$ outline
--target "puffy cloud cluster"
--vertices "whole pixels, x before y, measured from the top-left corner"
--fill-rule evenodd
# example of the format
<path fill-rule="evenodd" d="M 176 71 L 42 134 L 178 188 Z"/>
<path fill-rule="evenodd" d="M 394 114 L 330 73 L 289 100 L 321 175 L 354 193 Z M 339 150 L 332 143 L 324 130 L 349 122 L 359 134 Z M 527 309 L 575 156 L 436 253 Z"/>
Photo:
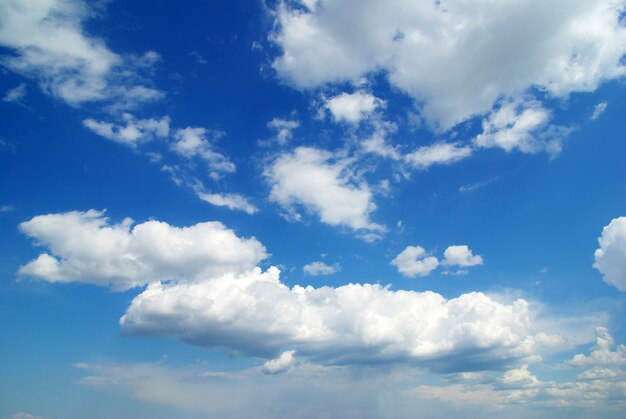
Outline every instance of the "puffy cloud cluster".
<path fill-rule="evenodd" d="M 76 211 L 58 214 L 40 215 L 20 224 L 19 229 L 39 244 L 48 248 L 50 253 L 44 253 L 19 269 L 20 275 L 52 282 L 81 282 L 110 287 L 118 291 L 162 280 L 203 278 L 228 272 L 241 272 L 249 270 L 267 256 L 264 246 L 254 238 L 243 239 L 219 222 L 206 222 L 180 228 L 158 221 L 149 221 L 134 225 L 129 217 L 119 224 L 111 224 L 101 211 L 90 210 L 85 212 Z"/>
<path fill-rule="evenodd" d="M 603 228 L 602 234 L 598 241 L 600 246 L 595 252 L 595 259 L 594 268 L 601 272 L 605 281 L 609 284 L 614 286 L 621 291 L 626 291 L 626 217 L 619 217 L 612 220 L 608 225 Z"/>
<path fill-rule="evenodd" d="M 429 145 L 419 147 L 414 151 L 404 156 L 404 161 L 411 166 L 417 169 L 423 170 L 435 164 L 452 164 L 472 155 L 472 148 L 454 143 L 448 143 L 440 142 Z"/>
<path fill-rule="evenodd" d="M 85 34 L 81 23 L 95 14 L 87 4 L 78 0 L 8 0 L 0 3 L 0 45 L 12 50 L 13 54 L 0 56 L 0 63 L 11 70 L 37 80 L 44 91 L 73 105 L 96 100 L 115 100 L 124 106 L 161 97 L 162 92 L 135 82 L 137 78 L 134 73 L 142 67 L 149 67 L 159 60 L 159 55 L 151 51 L 140 57 L 123 57 L 110 50 L 103 41 Z"/>
<path fill-rule="evenodd" d="M 279 145 L 285 145 L 293 136 L 293 131 L 300 126 L 300 122 L 297 120 L 274 118 L 267 125 L 268 127 L 276 132 L 275 138 Z"/>
<path fill-rule="evenodd" d="M 350 160 L 340 158 L 325 150 L 300 146 L 295 151 L 279 155 L 264 171 L 264 175 L 271 186 L 270 199 L 280 205 L 295 219 L 301 218 L 295 207 L 301 206 L 308 211 L 318 214 L 322 222 L 335 226 L 346 226 L 356 230 L 367 230 L 378 233 L 386 231 L 384 227 L 370 221 L 370 213 L 376 208 L 369 186 L 363 181 L 358 181 L 349 169 Z"/>
<path fill-rule="evenodd" d="M 228 274 L 208 280 L 162 284 L 154 283 L 134 299 L 120 322 L 123 332 L 128 335 L 174 336 L 185 342 L 205 347 L 222 346 L 241 353 L 272 357 L 286 349 L 297 350 L 299 356 L 320 362 L 333 364 L 399 361 L 415 363 L 432 369 L 468 370 L 479 368 L 492 368 L 532 356 L 535 344 L 528 303 L 521 299 L 509 304 L 501 303 L 481 293 L 471 293 L 449 300 L 434 292 L 393 291 L 380 285 L 360 284 L 319 288 L 295 286 L 291 289 L 280 282 L 278 269 L 272 267 L 265 272 L 258 269 L 239 275 Z"/>
<path fill-rule="evenodd" d="M 268 361 L 264 363 L 262 369 L 263 373 L 267 374 L 274 375 L 286 372 L 292 367 L 295 362 L 295 356 L 294 358 L 295 351 L 285 351 L 276 358 Z"/>
<path fill-rule="evenodd" d="M 174 132 L 174 140 L 172 147 L 175 152 L 185 157 L 190 158 L 197 157 L 205 161 L 211 172 L 211 177 L 218 178 L 224 173 L 232 173 L 236 171 L 236 166 L 232 163 L 228 157 L 215 151 L 211 143 L 206 136 L 212 132 L 202 127 L 188 127 L 183 129 L 179 129 Z"/>
<path fill-rule="evenodd" d="M 392 85 L 411 95 L 421 109 L 421 115 L 434 129 L 445 130 L 473 116 L 489 112 L 500 97 L 519 97 L 532 87 L 538 87 L 554 97 L 566 97 L 569 93 L 592 91 L 604 81 L 623 76 L 626 69 L 622 60 L 626 50 L 626 28 L 622 25 L 621 16 L 626 4 L 623 0 L 589 0 L 552 2 L 507 0 L 495 3 L 488 0 L 468 2 L 457 0 L 442 2 L 427 0 L 412 1 L 394 0 L 385 2 L 353 0 L 347 1 L 321 0 L 315 2 L 302 0 L 299 5 L 281 1 L 276 14 L 277 28 L 271 39 L 282 49 L 282 54 L 272 63 L 278 74 L 296 87 L 309 88 L 339 81 L 356 81 L 365 74 L 382 70 Z"/>
<path fill-rule="evenodd" d="M 483 258 L 479 255 L 474 255 L 467 245 L 451 245 L 444 252 L 444 259 L 440 261 L 438 258 L 427 253 L 423 247 L 419 246 L 408 246 L 390 262 L 392 265 L 396 266 L 399 272 L 406 277 L 427 276 L 439 266 L 456 267 L 464 268 L 483 264 Z M 468 273 L 463 270 L 454 272 L 444 271 L 443 274 L 463 274 Z"/>
<path fill-rule="evenodd" d="M 152 118 L 148 119 L 141 119 L 137 120 L 134 116 L 128 113 L 123 113 L 122 118 L 125 124 L 124 126 L 108 122 L 100 121 L 90 118 L 83 120 L 83 125 L 98 135 L 117 142 L 134 147 L 138 142 L 152 139 L 153 137 L 168 138 L 170 131 L 170 120 L 168 116 L 157 119 Z"/>

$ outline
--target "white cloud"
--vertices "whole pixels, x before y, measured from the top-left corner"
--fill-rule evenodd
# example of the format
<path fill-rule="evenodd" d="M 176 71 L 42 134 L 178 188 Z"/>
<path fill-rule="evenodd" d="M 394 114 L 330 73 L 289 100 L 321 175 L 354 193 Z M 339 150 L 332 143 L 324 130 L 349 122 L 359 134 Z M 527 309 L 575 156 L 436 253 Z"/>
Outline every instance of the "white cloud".
<path fill-rule="evenodd" d="M 615 345 L 612 337 L 605 327 L 596 327 L 596 343 L 592 349 L 589 356 L 582 354 L 576 354 L 573 358 L 566 362 L 567 365 L 577 368 L 586 367 L 598 367 L 613 368 L 626 365 L 626 345 L 618 345 L 615 351 L 611 350 Z"/>
<path fill-rule="evenodd" d="M 315 148 L 299 147 L 294 152 L 281 154 L 264 170 L 264 175 L 271 186 L 270 200 L 279 204 L 296 219 L 300 217 L 294 206 L 301 205 L 307 210 L 318 214 L 322 222 L 336 226 L 346 226 L 356 230 L 367 230 L 384 232 L 386 228 L 370 221 L 370 213 L 376 209 L 369 186 L 364 181 L 356 182 L 348 166 L 350 161 L 336 157 L 332 153 Z"/>
<path fill-rule="evenodd" d="M 625 75 L 625 68 L 621 60 L 626 50 L 626 31 L 620 20 L 625 4 L 623 0 L 590 0 L 549 2 L 509 0 L 497 2 L 482 0 L 470 2 L 455 0 L 443 2 L 427 0 L 412 1 L 392 0 L 384 2 L 355 0 L 338 2 L 323 0 L 306 9 L 281 1 L 276 14 L 276 29 L 271 38 L 283 51 L 272 64 L 280 76 L 298 88 L 309 88 L 339 81 L 355 81 L 364 75 L 382 70 L 392 85 L 411 95 L 420 107 L 422 116 L 433 128 L 445 130 L 468 118 L 488 112 L 500 97 L 518 96 L 535 86 L 554 97 L 565 97 L 572 92 L 587 92 L 595 90 L 600 83 Z"/>
<path fill-rule="evenodd" d="M 285 145 L 293 136 L 293 131 L 300 126 L 300 122 L 296 120 L 290 120 L 277 118 L 273 118 L 267 125 L 268 127 L 276 132 L 276 141 L 281 145 Z"/>
<path fill-rule="evenodd" d="M 459 188 L 459 192 L 464 193 L 471 192 L 489 185 L 499 180 L 499 176 L 495 176 L 483 181 L 477 182 L 469 184 L 463 185 Z"/>
<path fill-rule="evenodd" d="M 27 6 L 18 0 L 10 0 L 0 3 L 0 45 L 12 50 L 13 54 L 0 57 L 1 63 L 6 67 L 18 73 L 37 80 L 44 91 L 63 100 L 72 105 L 78 105 L 86 101 L 103 100 L 115 100 L 128 106 L 134 103 L 159 98 L 163 94 L 155 90 L 136 83 L 135 71 L 148 62 L 153 62 L 154 53 L 149 53 L 140 60 L 122 57 L 109 49 L 102 40 L 90 36 L 83 31 L 82 22 L 95 15 L 87 4 L 81 1 L 45 0 L 29 1 Z"/>
<path fill-rule="evenodd" d="M 598 240 L 600 246 L 595 252 L 595 263 L 592 265 L 603 275 L 604 281 L 622 291 L 626 291 L 626 217 L 619 217 L 612 220 L 608 225 L 603 228 L 602 235 Z"/>
<path fill-rule="evenodd" d="M 352 124 L 356 124 L 370 115 L 378 108 L 384 106 L 385 102 L 366 92 L 359 91 L 351 94 L 343 93 L 326 100 L 324 106 L 331 114 L 334 120 L 338 122 L 347 122 Z"/>
<path fill-rule="evenodd" d="M 593 115 L 592 113 L 591 119 L 593 120 L 597 120 L 606 110 L 608 106 L 608 104 L 605 100 L 605 102 L 598 103 L 594 108 Z"/>
<path fill-rule="evenodd" d="M 393 259 L 391 263 L 396 266 L 399 272 L 408 277 L 425 276 L 429 274 L 439 266 L 439 262 L 437 258 L 433 256 L 429 256 L 421 246 L 407 246 L 404 250 Z"/>
<path fill-rule="evenodd" d="M 6 419 L 45 419 L 41 416 L 39 416 L 24 412 L 20 412 L 6 417 Z"/>
<path fill-rule="evenodd" d="M 122 116 L 125 125 L 120 125 L 108 122 L 100 121 L 89 118 L 83 120 L 83 125 L 98 135 L 117 142 L 134 147 L 138 142 L 149 140 L 154 137 L 165 138 L 169 137 L 170 127 L 170 120 L 168 116 L 157 119 L 152 118 L 148 119 L 141 119 L 137 120 L 134 116 L 128 113 L 123 113 Z"/>
<path fill-rule="evenodd" d="M 207 139 L 207 134 L 212 132 L 203 127 L 188 127 L 183 129 L 179 129 L 174 132 L 174 142 L 172 146 L 173 150 L 179 154 L 188 158 L 198 157 L 205 161 L 211 172 L 211 177 L 218 178 L 225 173 L 232 173 L 236 171 L 236 165 L 232 163 L 228 157 L 213 150 L 211 143 Z"/>
<path fill-rule="evenodd" d="M 308 274 L 312 276 L 324 275 L 328 275 L 336 273 L 339 269 L 338 265 L 328 265 L 323 262 L 317 261 L 306 265 L 303 267 L 303 271 Z"/>
<path fill-rule="evenodd" d="M 5 95 L 2 100 L 8 103 L 22 103 L 27 93 L 26 86 L 23 82 L 21 84 L 7 91 Z"/>
<path fill-rule="evenodd" d="M 479 255 L 474 255 L 467 245 L 452 245 L 447 248 L 444 253 L 444 258 L 442 262 L 443 266 L 450 266 L 469 267 L 483 264 L 483 258 Z"/>
<path fill-rule="evenodd" d="M 389 145 L 386 140 L 387 135 L 396 131 L 397 127 L 393 124 L 388 123 L 374 122 L 375 128 L 371 136 L 361 142 L 361 147 L 364 152 L 369 153 L 396 160 L 401 159 L 401 154 L 396 147 Z"/>
<path fill-rule="evenodd" d="M 499 147 L 509 152 L 515 149 L 525 153 L 536 153 L 544 150 L 553 156 L 558 155 L 561 151 L 563 138 L 571 133 L 571 128 L 560 127 L 548 125 L 551 115 L 540 103 L 533 101 L 508 100 L 502 103 L 499 108 L 491 113 L 482 122 L 483 132 L 474 139 L 474 143 L 479 147 Z"/>
<path fill-rule="evenodd" d="M 124 335 L 174 336 L 185 342 L 204 347 L 221 346 L 240 353 L 271 358 L 285 350 L 296 350 L 301 358 L 323 363 L 342 364 L 394 361 L 414 363 L 435 370 L 466 371 L 510 364 L 533 355 L 535 343 L 528 303 L 520 299 L 509 304 L 500 303 L 481 293 L 469 293 L 450 300 L 432 292 L 394 291 L 380 285 L 360 284 L 319 288 L 295 286 L 290 289 L 279 281 L 279 270 L 273 267 L 263 273 L 259 268 L 241 275 L 226 274 L 200 280 L 151 284 L 133 300 L 120 322 Z"/>
<path fill-rule="evenodd" d="M 462 146 L 455 143 L 447 143 L 440 142 L 418 148 L 414 151 L 404 156 L 404 161 L 417 169 L 424 170 L 435 164 L 449 164 L 454 163 L 472 155 L 472 148 L 467 146 Z"/>
<path fill-rule="evenodd" d="M 262 369 L 263 373 L 273 375 L 283 373 L 289 370 L 293 365 L 295 361 L 295 356 L 294 358 L 295 351 L 285 351 L 280 354 L 279 357 L 268 361 L 264 363 Z"/>
<path fill-rule="evenodd" d="M 111 224 L 101 211 L 90 210 L 85 212 L 71 212 L 37 216 L 19 225 L 20 231 L 32 238 L 40 245 L 48 248 L 49 253 L 42 253 L 39 257 L 20 268 L 20 276 L 32 277 L 52 282 L 81 282 L 110 287 L 116 290 L 122 290 L 156 281 L 180 278 L 193 278 L 230 272 L 242 272 L 250 269 L 267 256 L 264 246 L 253 238 L 243 239 L 236 236 L 234 232 L 218 222 L 206 222 L 180 228 L 158 221 L 149 221 L 134 225 L 129 217 L 119 224 Z"/>
<path fill-rule="evenodd" d="M 252 204 L 243 195 L 230 193 L 225 194 L 209 193 L 197 192 L 198 197 L 202 200 L 216 206 L 226 207 L 232 210 L 238 210 L 243 211 L 249 214 L 254 214 L 259 210 Z"/>

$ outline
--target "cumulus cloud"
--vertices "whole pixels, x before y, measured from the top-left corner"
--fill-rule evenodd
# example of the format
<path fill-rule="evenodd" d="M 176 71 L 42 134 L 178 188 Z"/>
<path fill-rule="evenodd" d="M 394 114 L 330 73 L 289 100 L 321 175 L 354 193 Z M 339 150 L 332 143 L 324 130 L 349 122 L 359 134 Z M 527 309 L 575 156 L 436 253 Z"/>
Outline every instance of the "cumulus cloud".
<path fill-rule="evenodd" d="M 425 276 L 429 274 L 439 266 L 439 262 L 437 258 L 426 253 L 425 249 L 420 246 L 407 246 L 404 250 L 393 259 L 391 263 L 396 266 L 399 272 L 408 277 Z"/>
<path fill-rule="evenodd" d="M 216 206 L 226 207 L 232 210 L 238 210 L 243 211 L 249 214 L 255 214 L 259 209 L 249 202 L 247 198 L 239 194 L 229 193 L 225 194 L 211 193 L 197 192 L 198 197 L 202 200 Z"/>
<path fill-rule="evenodd" d="M 626 49 L 626 30 L 620 20 L 625 4 L 623 0 L 593 0 L 545 2 L 508 0 L 495 3 L 485 0 L 467 2 L 456 0 L 442 2 L 427 0 L 414 1 L 396 0 L 384 2 L 354 0 L 339 2 L 322 0 L 317 2 L 280 2 L 276 14 L 276 29 L 271 38 L 283 51 L 272 63 L 279 76 L 298 88 L 309 88 L 340 81 L 354 81 L 372 72 L 382 71 L 393 85 L 413 97 L 420 108 L 421 115 L 434 129 L 445 130 L 468 118 L 488 112 L 500 97 L 516 97 L 536 86 L 552 97 L 565 97 L 571 93 L 594 91 L 601 82 L 623 76 L 626 70 L 622 60 Z"/>
<path fill-rule="evenodd" d="M 23 82 L 21 84 L 7 91 L 2 100 L 8 103 L 16 103 L 21 104 L 23 101 L 27 93 L 26 86 Z"/>
<path fill-rule="evenodd" d="M 50 253 L 42 253 L 34 260 L 18 269 L 21 276 L 36 278 L 51 282 L 81 282 L 110 287 L 116 290 L 122 290 L 157 281 L 181 278 L 195 278 L 227 272 L 242 272 L 250 269 L 267 256 L 264 246 L 253 238 L 243 239 L 219 222 L 205 222 L 186 227 L 175 227 L 164 222 L 150 221 L 134 225 L 132 220 L 128 218 L 118 224 L 111 224 L 102 211 L 89 210 L 37 216 L 19 225 L 20 231 L 35 240 L 38 245 L 47 247 Z"/>
<path fill-rule="evenodd" d="M 454 143 L 447 143 L 439 142 L 431 145 L 419 147 L 414 151 L 404 156 L 404 161 L 415 168 L 424 170 L 435 164 L 449 164 L 454 163 L 472 155 L 472 148 L 468 146 L 464 146 Z"/>
<path fill-rule="evenodd" d="M 378 108 L 384 106 L 385 102 L 366 92 L 360 91 L 352 93 L 343 93 L 325 100 L 324 106 L 331 114 L 334 120 L 338 122 L 347 122 L 352 124 L 356 124 L 365 119 Z"/>
<path fill-rule="evenodd" d="M 206 136 L 211 133 L 207 128 L 197 127 L 188 127 L 183 129 L 179 129 L 174 132 L 174 142 L 172 145 L 173 150 L 179 154 L 188 158 L 198 157 L 205 161 L 211 172 L 211 177 L 218 178 L 225 173 L 232 173 L 236 171 L 236 165 L 232 163 L 228 157 L 215 151 Z"/>
<path fill-rule="evenodd" d="M 598 241 L 600 246 L 595 252 L 595 263 L 592 265 L 603 275 L 604 281 L 622 291 L 626 291 L 626 217 L 619 217 L 612 220 L 608 225 L 603 228 L 602 234 Z"/>
<path fill-rule="evenodd" d="M 304 272 L 312 276 L 324 275 L 328 275 L 336 273 L 339 269 L 339 265 L 327 265 L 325 262 L 316 261 L 311 263 L 304 266 L 303 269 Z"/>
<path fill-rule="evenodd" d="M 167 116 L 157 119 L 152 118 L 146 119 L 137 119 L 131 114 L 127 113 L 123 113 L 122 118 L 124 125 L 115 124 L 110 122 L 100 121 L 90 118 L 83 120 L 83 125 L 98 135 L 117 142 L 134 147 L 140 142 L 149 140 L 155 137 L 164 138 L 168 138 L 170 131 L 170 118 Z"/>
<path fill-rule="evenodd" d="M 589 356 L 582 354 L 576 354 L 573 358 L 566 362 L 566 365 L 577 368 L 586 367 L 596 367 L 613 368 L 626 365 L 626 346 L 622 344 L 617 346 L 615 350 L 611 350 L 615 345 L 614 341 L 608 330 L 604 327 L 596 327 L 596 343 L 592 349 Z"/>
<path fill-rule="evenodd" d="M 268 361 L 263 364 L 262 370 L 264 374 L 274 375 L 286 372 L 291 368 L 295 361 L 295 356 L 294 358 L 295 351 L 285 351 L 276 358 Z"/>
<path fill-rule="evenodd" d="M 534 153 L 545 151 L 554 156 L 558 155 L 562 148 L 562 140 L 571 132 L 571 128 L 547 125 L 551 117 L 549 111 L 536 101 L 507 100 L 486 118 L 482 122 L 483 132 L 474 139 L 474 143 L 479 147 L 499 147 L 509 152 L 515 149 L 525 153 Z"/>
<path fill-rule="evenodd" d="M 83 22 L 95 14 L 87 4 L 78 0 L 45 0 L 29 1 L 28 6 L 17 0 L 10 0 L 0 3 L 0 45 L 10 49 L 13 54 L 0 57 L 1 64 L 16 72 L 36 80 L 44 91 L 63 100 L 71 105 L 78 105 L 84 102 L 100 100 L 114 100 L 129 106 L 134 103 L 156 99 L 162 96 L 161 92 L 136 82 L 135 72 L 142 66 L 150 65 L 158 60 L 158 55 L 152 51 L 139 58 L 123 57 L 110 50 L 102 40 L 90 36 L 83 30 Z"/>
<path fill-rule="evenodd" d="M 483 258 L 479 255 L 474 255 L 467 245 L 452 245 L 447 248 L 444 252 L 444 257 L 442 264 L 446 266 L 450 266 L 469 267 L 483 264 Z"/>
<path fill-rule="evenodd" d="M 120 322 L 124 335 L 174 336 L 185 342 L 204 347 L 221 346 L 237 352 L 271 358 L 285 350 L 296 350 L 300 357 L 323 363 L 336 364 L 379 362 L 410 362 L 435 370 L 470 370 L 507 365 L 533 355 L 535 343 L 528 303 L 520 299 L 509 304 L 499 302 L 481 293 L 469 293 L 450 300 L 432 292 L 395 291 L 379 285 L 361 284 L 317 288 L 296 286 L 289 288 L 280 281 L 278 269 L 273 267 L 264 272 L 258 269 L 239 275 L 227 274 L 202 280 L 151 284 L 133 300 Z"/>
<path fill-rule="evenodd" d="M 276 132 L 275 138 L 279 145 L 285 145 L 293 136 L 293 131 L 300 126 L 300 122 L 296 120 L 291 120 L 278 118 L 274 118 L 266 125 L 271 129 Z"/>
<path fill-rule="evenodd" d="M 366 182 L 354 179 L 354 175 L 349 169 L 349 160 L 340 158 L 327 151 L 315 148 L 299 147 L 294 152 L 280 154 L 264 171 L 264 175 L 271 186 L 270 200 L 279 204 L 295 219 L 299 219 L 300 215 L 295 208 L 299 205 L 311 212 L 318 214 L 322 222 L 335 226 L 346 226 L 356 230 L 369 230 L 383 233 L 386 228 L 370 221 L 370 213 L 375 210 L 372 194 Z"/>

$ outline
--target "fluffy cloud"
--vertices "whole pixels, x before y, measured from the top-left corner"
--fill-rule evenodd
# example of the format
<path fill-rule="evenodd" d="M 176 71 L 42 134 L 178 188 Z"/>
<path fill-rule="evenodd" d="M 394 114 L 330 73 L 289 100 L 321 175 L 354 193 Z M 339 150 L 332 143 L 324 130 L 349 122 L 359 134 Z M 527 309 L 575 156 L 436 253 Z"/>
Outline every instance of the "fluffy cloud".
<path fill-rule="evenodd" d="M 138 142 L 148 140 L 154 137 L 165 138 L 169 137 L 170 127 L 170 119 L 166 116 L 160 119 L 141 119 L 137 120 L 134 116 L 128 113 L 123 113 L 122 116 L 125 125 L 120 125 L 108 122 L 99 121 L 89 118 L 83 120 L 83 125 L 98 135 L 117 142 L 134 147 Z"/>
<path fill-rule="evenodd" d="M 312 276 L 325 275 L 329 275 L 337 272 L 339 269 L 338 265 L 331 266 L 319 261 L 317 261 L 306 265 L 303 267 L 303 271 L 308 274 Z"/>
<path fill-rule="evenodd" d="M 174 142 L 172 145 L 173 150 L 179 154 L 188 158 L 198 157 L 205 161 L 211 172 L 211 177 L 218 178 L 224 173 L 232 173 L 236 171 L 236 166 L 231 162 L 229 158 L 213 150 L 213 148 L 207 137 L 211 132 L 205 128 L 199 127 L 189 127 L 176 130 L 174 134 Z"/>
<path fill-rule="evenodd" d="M 429 256 L 421 246 L 407 246 L 404 250 L 393 259 L 391 263 L 396 266 L 399 272 L 408 277 L 425 276 L 429 274 L 439 266 L 439 262 L 437 258 L 433 256 Z"/>
<path fill-rule="evenodd" d="M 404 161 L 417 169 L 426 169 L 432 165 L 439 164 L 450 164 L 461 160 L 472 155 L 472 148 L 467 146 L 463 146 L 453 143 L 446 143 L 440 142 L 430 145 L 420 147 L 411 153 L 404 156 Z"/>
<path fill-rule="evenodd" d="M 445 130 L 470 117 L 488 112 L 500 97 L 516 96 L 532 87 L 538 87 L 553 96 L 564 97 L 573 92 L 594 90 L 601 82 L 624 75 L 625 68 L 621 60 L 626 50 L 626 30 L 621 23 L 621 13 L 625 5 L 624 0 L 591 0 L 550 2 L 507 0 L 496 3 L 486 0 L 467 2 L 455 0 L 445 2 L 394 0 L 385 2 L 353 0 L 343 1 L 322 0 L 317 2 L 303 1 L 300 7 L 281 2 L 276 14 L 277 29 L 271 38 L 283 51 L 273 64 L 279 75 L 297 87 L 308 88 L 338 81 L 354 81 L 371 72 L 383 70 L 392 84 L 412 96 L 421 107 L 422 115 L 432 127 Z"/>
<path fill-rule="evenodd" d="M 329 152 L 315 148 L 299 147 L 294 152 L 281 154 L 264 170 L 264 175 L 271 186 L 270 199 L 285 208 L 294 219 L 301 218 L 295 208 L 296 204 L 302 206 L 307 210 L 318 214 L 322 222 L 336 226 L 342 225 L 357 230 L 385 231 L 384 227 L 369 221 L 370 213 L 376 208 L 369 186 L 363 181 L 357 183 L 348 166 L 350 162 L 345 159 L 338 158 Z"/>
<path fill-rule="evenodd" d="M 127 105 L 161 97 L 163 94 L 151 88 L 136 83 L 134 73 L 139 67 L 153 65 L 158 59 L 158 55 L 152 51 L 139 58 L 124 58 L 110 50 L 102 40 L 91 37 L 84 32 L 81 22 L 95 15 L 86 4 L 78 0 L 40 0 L 25 2 L 18 0 L 11 0 L 0 3 L 0 45 L 12 50 L 13 54 L 0 57 L 1 63 L 6 67 L 16 72 L 37 80 L 44 91 L 63 100 L 73 106 L 88 101 L 111 99 Z"/>
<path fill-rule="evenodd" d="M 536 153 L 540 151 L 545 151 L 554 156 L 558 155 L 561 151 L 563 138 L 571 133 L 571 128 L 560 127 L 548 125 L 551 115 L 542 105 L 535 101 L 508 100 L 482 121 L 483 132 L 474 139 L 474 143 L 479 147 L 499 147 L 509 152 L 515 149 L 525 153 Z"/>
<path fill-rule="evenodd" d="M 608 225 L 603 228 L 602 235 L 598 240 L 600 246 L 595 252 L 595 259 L 594 268 L 601 272 L 605 281 L 609 284 L 614 286 L 621 291 L 626 291 L 626 217 L 619 217 L 612 220 Z"/>
<path fill-rule="evenodd" d="M 589 356 L 582 354 L 577 354 L 570 360 L 565 363 L 568 365 L 576 368 L 587 367 L 596 367 L 613 368 L 626 365 L 626 345 L 618 345 L 615 351 L 611 350 L 615 345 L 613 338 L 605 327 L 599 327 L 595 330 L 597 335 L 596 342 Z M 595 370 L 597 376 L 598 369 Z"/>
<path fill-rule="evenodd" d="M 185 342 L 205 347 L 222 346 L 240 353 L 272 357 L 285 350 L 296 350 L 301 357 L 318 362 L 336 364 L 398 361 L 414 363 L 436 370 L 471 370 L 509 365 L 532 355 L 535 343 L 528 303 L 521 299 L 509 304 L 499 302 L 481 293 L 469 293 L 449 300 L 433 292 L 394 291 L 380 285 L 360 284 L 317 288 L 296 286 L 289 288 L 280 282 L 278 270 L 273 267 L 264 272 L 259 269 L 240 275 L 227 274 L 198 281 L 183 281 L 164 284 L 155 282 L 134 299 L 120 322 L 124 335 L 174 336 Z"/>
<path fill-rule="evenodd" d="M 84 212 L 70 212 L 58 214 L 40 215 L 20 224 L 19 229 L 39 244 L 48 248 L 50 253 L 42 253 L 39 257 L 20 268 L 19 274 L 52 282 L 81 282 L 110 287 L 119 291 L 156 281 L 180 278 L 194 278 L 230 272 L 241 272 L 251 269 L 266 256 L 265 248 L 254 238 L 244 239 L 237 237 L 234 232 L 218 222 L 207 222 L 181 228 L 157 221 L 149 221 L 135 225 L 129 217 L 119 224 L 110 224 L 103 212 L 91 210 Z"/>
<path fill-rule="evenodd" d="M 351 94 L 343 93 L 326 100 L 324 106 L 331 114 L 335 121 L 341 121 L 356 124 L 367 117 L 378 108 L 386 105 L 383 101 L 366 92 L 359 91 Z"/>
<path fill-rule="evenodd" d="M 287 143 L 293 136 L 293 131 L 300 126 L 300 122 L 296 120 L 290 120 L 277 118 L 273 118 L 266 126 L 276 132 L 276 136 L 275 137 L 278 144 L 283 145 Z"/>
<path fill-rule="evenodd" d="M 454 245 L 448 247 L 444 252 L 444 259 L 441 263 L 446 266 L 450 266 L 469 267 L 483 264 L 483 258 L 479 255 L 474 255 L 467 245 Z"/>
<path fill-rule="evenodd" d="M 230 209 L 243 211 L 249 214 L 255 214 L 259 209 L 257 208 L 247 200 L 247 198 L 239 194 L 235 194 L 231 193 L 225 194 L 209 193 L 197 192 L 198 197 L 202 200 L 216 206 L 226 207 Z"/>
<path fill-rule="evenodd" d="M 279 357 L 268 361 L 264 363 L 262 369 L 263 373 L 273 375 L 283 373 L 289 370 L 293 365 L 295 361 L 295 356 L 294 358 L 295 351 L 285 351 L 281 353 Z"/>

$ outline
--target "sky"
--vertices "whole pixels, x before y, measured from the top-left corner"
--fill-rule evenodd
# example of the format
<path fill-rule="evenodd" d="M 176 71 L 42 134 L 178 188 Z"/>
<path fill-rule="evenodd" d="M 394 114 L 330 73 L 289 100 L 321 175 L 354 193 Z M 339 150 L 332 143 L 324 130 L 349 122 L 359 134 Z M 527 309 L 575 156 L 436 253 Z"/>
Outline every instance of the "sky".
<path fill-rule="evenodd" d="M 0 418 L 286 418 L 623 417 L 626 413 L 626 133 L 626 0 L 487 1 L 374 0 L 160 1 L 0 0 L 0 407 Z"/>

